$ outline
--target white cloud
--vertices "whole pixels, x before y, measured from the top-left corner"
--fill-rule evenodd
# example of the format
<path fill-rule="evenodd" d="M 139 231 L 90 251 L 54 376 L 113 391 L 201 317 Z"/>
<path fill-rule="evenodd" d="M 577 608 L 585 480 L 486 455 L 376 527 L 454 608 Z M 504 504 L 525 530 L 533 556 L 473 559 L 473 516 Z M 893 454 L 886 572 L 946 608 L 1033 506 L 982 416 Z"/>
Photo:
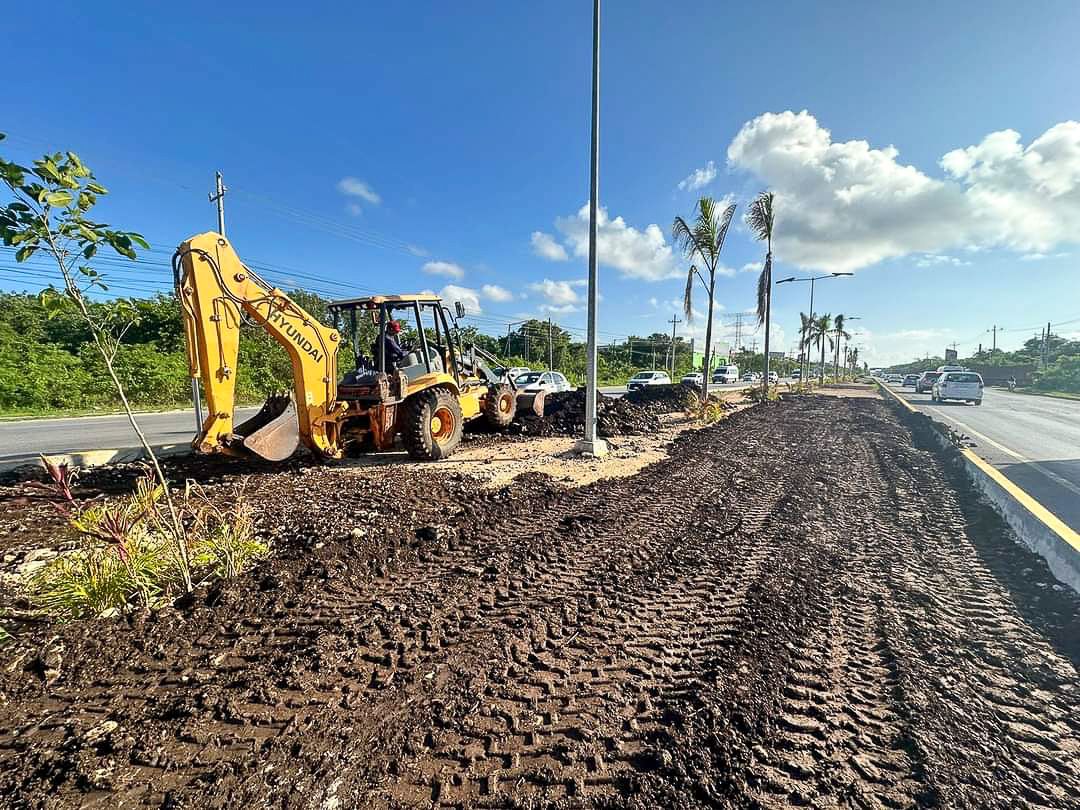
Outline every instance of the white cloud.
<path fill-rule="evenodd" d="M 497 285 L 486 284 L 481 287 L 481 293 L 484 298 L 499 303 L 505 303 L 514 300 L 514 294 L 510 291 Z"/>
<path fill-rule="evenodd" d="M 464 279 L 465 270 L 455 263 L 443 261 L 428 261 L 421 267 L 422 271 L 428 274 L 435 275 L 443 275 L 458 280 Z"/>
<path fill-rule="evenodd" d="M 345 177 L 338 182 L 337 187 L 340 192 L 346 196 L 355 197 L 373 205 L 377 205 L 381 203 L 381 196 L 367 183 L 354 177 Z"/>
<path fill-rule="evenodd" d="M 556 281 L 546 278 L 542 282 L 531 283 L 529 289 L 543 296 L 548 307 L 554 306 L 558 307 L 575 306 L 581 303 L 582 298 L 574 288 L 587 284 L 586 280 L 568 281 Z"/>
<path fill-rule="evenodd" d="M 678 189 L 686 191 L 694 191 L 704 187 L 712 182 L 717 175 L 717 170 L 714 161 L 710 160 L 704 167 L 696 169 L 688 176 L 678 183 Z"/>
<path fill-rule="evenodd" d="M 1066 252 L 1061 252 L 1052 254 L 1037 252 L 1021 255 L 1020 257 L 1021 261 L 1029 262 L 1034 261 L 1041 261 L 1049 259 L 1067 258 L 1070 254 Z"/>
<path fill-rule="evenodd" d="M 718 276 L 727 277 L 734 277 L 737 271 L 735 269 L 722 264 L 717 266 L 716 272 Z"/>
<path fill-rule="evenodd" d="M 971 262 L 963 260 L 953 256 L 938 254 L 925 254 L 914 260 L 917 267 L 924 268 L 938 266 L 970 266 Z"/>
<path fill-rule="evenodd" d="M 1024 147 L 1017 132 L 1009 130 L 988 134 L 978 145 L 950 151 L 940 161 L 946 177 L 934 179 L 913 166 L 900 164 L 896 147 L 874 148 L 865 140 L 836 141 L 808 112 L 766 113 L 743 125 L 726 152 L 731 167 L 752 173 L 765 182 L 776 194 L 777 227 L 776 252 L 780 259 L 803 267 L 846 272 L 892 257 L 918 253 L 935 254 L 948 249 L 1002 247 L 1020 251 L 1045 253 L 1061 243 L 1075 242 L 1080 231 L 1080 122 L 1068 121 L 1055 125 Z"/>
<path fill-rule="evenodd" d="M 483 311 L 481 305 L 480 294 L 474 289 L 463 287 L 456 285 L 450 284 L 443 287 L 438 295 L 451 305 L 459 301 L 465 307 L 467 314 L 471 315 L 482 314 Z"/>
<path fill-rule="evenodd" d="M 763 268 L 763 263 L 751 262 L 747 262 L 740 268 L 740 272 L 760 272 Z"/>
<path fill-rule="evenodd" d="M 566 250 L 562 245 L 555 241 L 554 237 L 549 234 L 539 231 L 534 231 L 531 236 L 531 240 L 533 251 L 536 255 L 551 261 L 565 261 L 569 258 Z"/>
<path fill-rule="evenodd" d="M 657 224 L 650 224 L 642 231 L 628 225 L 622 217 L 610 218 L 606 209 L 602 207 L 598 211 L 597 225 L 598 231 L 597 243 L 599 263 L 618 269 L 624 276 L 651 281 L 657 281 L 678 277 L 681 273 L 677 266 L 671 246 L 667 244 L 662 232 Z M 556 227 L 564 237 L 565 245 L 576 257 L 588 257 L 589 207 L 584 204 L 575 216 L 561 217 L 555 220 Z"/>
<path fill-rule="evenodd" d="M 425 258 L 430 255 L 427 250 L 420 246 L 411 244 L 406 244 L 405 249 L 411 254 L 418 257 Z"/>

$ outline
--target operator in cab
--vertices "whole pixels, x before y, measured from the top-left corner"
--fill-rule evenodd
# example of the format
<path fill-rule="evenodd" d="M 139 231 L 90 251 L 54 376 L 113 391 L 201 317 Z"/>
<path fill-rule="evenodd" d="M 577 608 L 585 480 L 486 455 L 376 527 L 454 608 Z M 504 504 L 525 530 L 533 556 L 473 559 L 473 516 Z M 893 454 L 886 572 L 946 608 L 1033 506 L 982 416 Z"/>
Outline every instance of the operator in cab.
<path fill-rule="evenodd" d="M 390 320 L 387 324 L 381 348 L 385 358 L 385 368 L 388 372 L 396 368 L 405 355 L 398 341 L 398 336 L 401 331 L 401 324 L 395 320 Z M 377 361 L 379 354 L 379 340 L 377 337 L 372 351 Z"/>

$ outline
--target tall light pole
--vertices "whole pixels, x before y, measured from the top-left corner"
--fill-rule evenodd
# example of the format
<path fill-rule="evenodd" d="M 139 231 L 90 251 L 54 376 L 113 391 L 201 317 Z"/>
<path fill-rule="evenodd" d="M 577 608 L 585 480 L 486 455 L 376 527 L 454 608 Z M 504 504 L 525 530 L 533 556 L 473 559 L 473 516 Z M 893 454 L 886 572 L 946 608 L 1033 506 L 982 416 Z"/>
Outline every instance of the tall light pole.
<path fill-rule="evenodd" d="M 594 0 L 593 9 L 592 112 L 592 127 L 590 173 L 589 269 L 588 284 L 586 365 L 587 377 L 585 420 L 585 437 L 578 445 L 579 452 L 595 456 L 606 455 L 607 445 L 597 434 L 597 338 L 596 329 L 598 285 L 597 252 L 599 127 L 600 0 Z"/>
<path fill-rule="evenodd" d="M 814 284 L 818 280 L 855 275 L 851 272 L 835 272 L 818 276 L 806 277 L 790 277 L 777 281 L 776 285 L 792 282 L 810 282 L 810 301 L 808 317 L 813 320 L 814 314 Z M 809 375 L 809 356 L 806 345 L 806 326 L 802 330 L 801 354 L 805 355 L 806 369 L 804 373 L 802 362 L 800 366 L 800 383 L 804 383 Z"/>

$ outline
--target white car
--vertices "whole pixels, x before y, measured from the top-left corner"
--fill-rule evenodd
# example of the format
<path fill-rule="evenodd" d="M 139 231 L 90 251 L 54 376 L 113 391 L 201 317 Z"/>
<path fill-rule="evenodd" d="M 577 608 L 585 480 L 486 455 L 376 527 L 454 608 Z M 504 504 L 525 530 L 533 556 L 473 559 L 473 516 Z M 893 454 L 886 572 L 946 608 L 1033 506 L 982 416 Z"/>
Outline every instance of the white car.
<path fill-rule="evenodd" d="M 527 371 L 514 379 L 514 383 L 519 392 L 528 393 L 543 391 L 547 393 L 553 393 L 573 390 L 573 387 L 561 373 L 550 371 L 543 372 L 535 371 Z"/>
<path fill-rule="evenodd" d="M 974 372 L 965 372 L 952 371 L 942 373 L 934 382 L 931 396 L 933 401 L 956 400 L 969 401 L 976 405 L 981 405 L 984 385 L 981 376 Z"/>
<path fill-rule="evenodd" d="M 702 387 L 703 377 L 702 373 L 688 373 L 681 378 L 681 383 L 691 385 L 698 388 Z"/>
<path fill-rule="evenodd" d="M 648 386 L 661 385 L 668 385 L 672 383 L 669 376 L 666 372 L 660 371 L 641 371 L 627 382 L 627 392 L 638 390 Z"/>
<path fill-rule="evenodd" d="M 779 377 L 778 372 L 770 371 L 768 380 L 769 384 L 777 384 L 779 381 Z"/>

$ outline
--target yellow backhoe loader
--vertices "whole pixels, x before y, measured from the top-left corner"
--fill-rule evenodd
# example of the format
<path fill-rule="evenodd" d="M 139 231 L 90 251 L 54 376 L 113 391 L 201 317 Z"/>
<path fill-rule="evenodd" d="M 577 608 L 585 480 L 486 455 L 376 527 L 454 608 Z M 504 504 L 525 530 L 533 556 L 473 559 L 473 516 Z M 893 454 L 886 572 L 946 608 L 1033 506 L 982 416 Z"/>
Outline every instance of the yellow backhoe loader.
<path fill-rule="evenodd" d="M 340 330 L 320 323 L 288 296 L 246 267 L 225 237 L 213 232 L 196 235 L 181 244 L 173 258 L 174 277 L 182 311 L 191 377 L 201 381 L 208 412 L 192 447 L 198 452 L 283 460 L 293 453 L 301 440 L 319 458 L 340 458 L 348 452 L 391 449 L 398 437 L 411 457 L 432 461 L 449 456 L 460 443 L 464 422 L 484 417 L 493 428 L 504 429 L 513 421 L 517 406 L 516 392 L 502 369 L 484 362 L 495 359 L 472 346 L 460 346 L 454 315 L 434 295 L 385 295 L 335 301 L 329 306 Z M 265 329 L 287 351 L 293 370 L 294 396 L 271 397 L 259 413 L 241 425 L 233 425 L 238 351 L 242 318 Z M 414 342 L 399 346 L 387 330 L 406 322 Z M 338 381 L 338 357 L 345 342 L 351 351 L 350 370 Z"/>

